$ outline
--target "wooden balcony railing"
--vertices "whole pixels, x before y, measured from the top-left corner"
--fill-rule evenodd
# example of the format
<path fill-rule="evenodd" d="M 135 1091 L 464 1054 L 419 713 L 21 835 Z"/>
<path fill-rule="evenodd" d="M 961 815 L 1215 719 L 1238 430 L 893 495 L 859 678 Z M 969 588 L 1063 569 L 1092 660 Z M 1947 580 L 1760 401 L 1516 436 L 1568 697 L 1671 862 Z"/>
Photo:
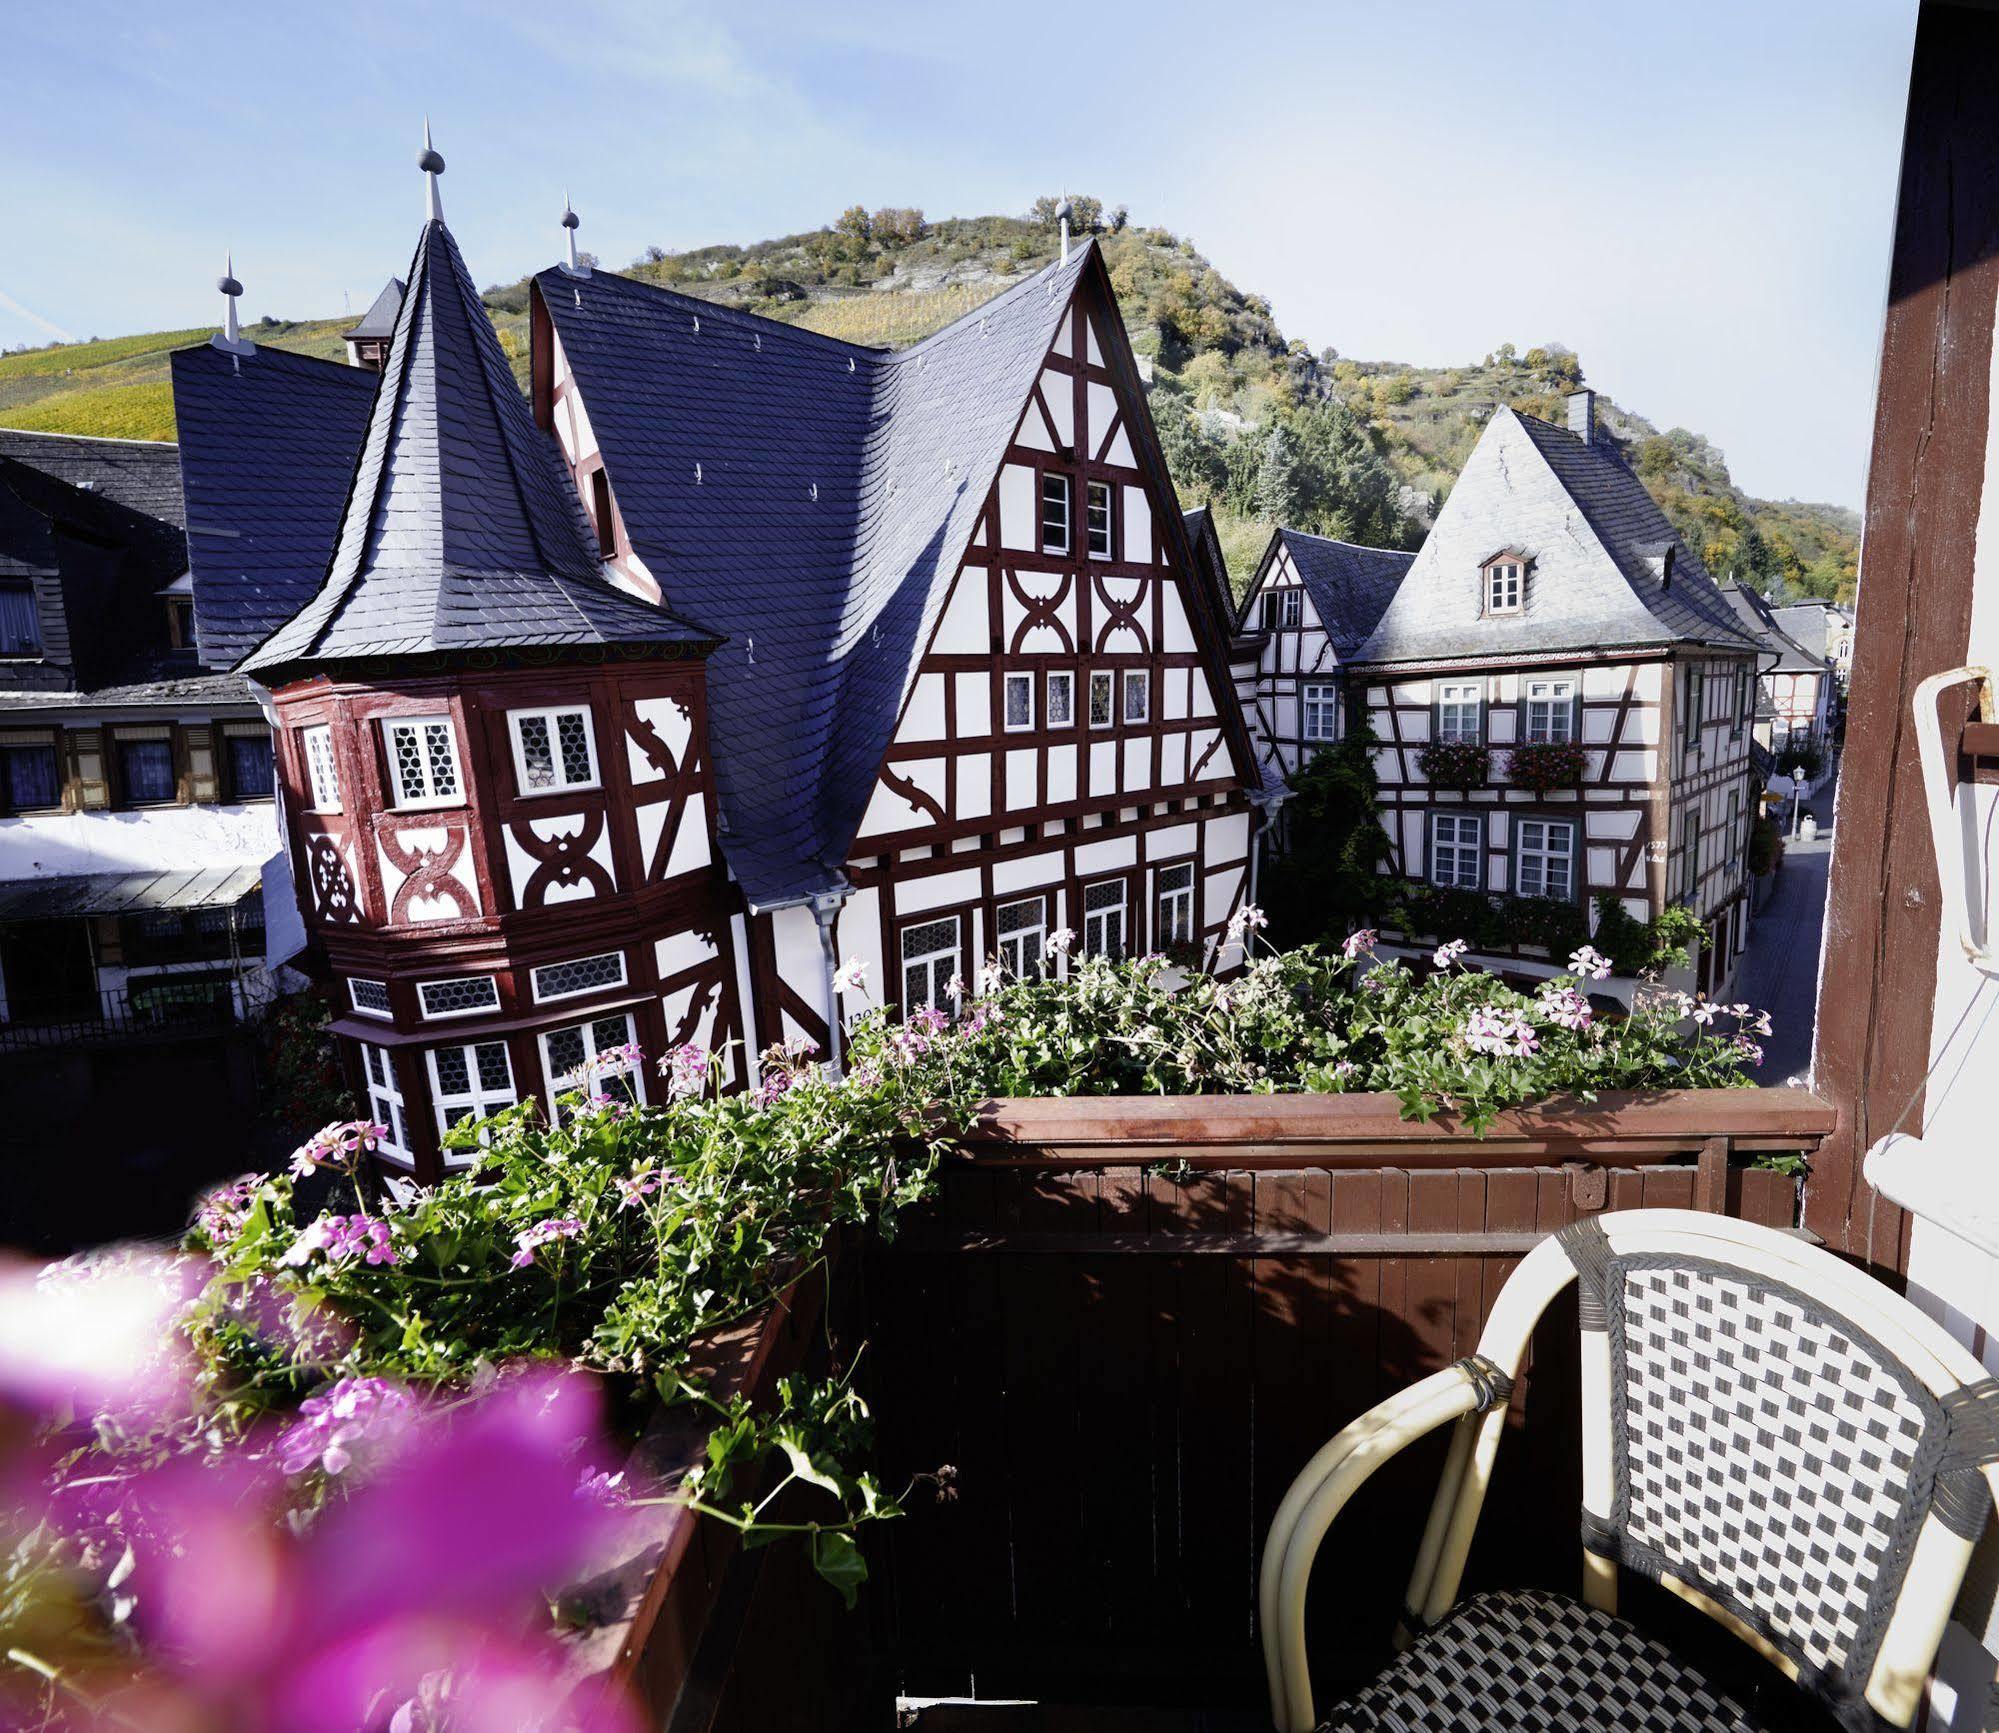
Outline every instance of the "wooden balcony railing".
<path fill-rule="evenodd" d="M 672 1511 L 625 1569 L 625 1614 L 579 1644 L 579 1660 L 638 1687 L 652 1723 L 688 1733 L 719 1726 L 837 1725 L 831 1706 L 885 1693 L 1012 1695 L 1064 1701 L 1258 1701 L 1253 1619 L 1256 1547 L 1281 1488 L 1313 1448 L 1378 1399 L 1471 1348 L 1504 1276 L 1537 1240 L 1584 1213 L 1647 1206 L 1715 1209 L 1780 1227 L 1796 1222 L 1796 1179 L 1749 1163 L 1760 1154 L 1810 1155 L 1836 1127 L 1832 1109 L 1802 1090 L 1674 1091 L 1551 1102 L 1505 1115 L 1481 1141 L 1447 1119 L 1407 1122 L 1387 1095 L 996 1100 L 942 1172 L 938 1200 L 913 1214 L 892 1246 L 869 1248 L 721 1352 L 753 1398 L 826 1338 L 869 1341 L 861 1376 L 879 1419 L 883 1482 L 953 1464 L 956 1499 L 920 1506 L 873 1538 L 862 1612 L 848 1616 L 789 1545 L 743 1553 L 726 1531 Z M 1522 1387 L 1480 1558 L 1500 1555 L 1513 1581 L 1561 1581 L 1574 1574 L 1575 1442 L 1574 1323 L 1555 1315 Z M 1340 1542 L 1395 1555 L 1413 1546 L 1430 1490 L 1421 1453 L 1381 1478 Z M 1337 1549 L 1313 1603 L 1326 1655 L 1378 1660 L 1380 1608 L 1342 1590 Z M 677 1421 L 648 1440 L 645 1471 L 670 1479 L 700 1458 L 703 1426 Z"/>

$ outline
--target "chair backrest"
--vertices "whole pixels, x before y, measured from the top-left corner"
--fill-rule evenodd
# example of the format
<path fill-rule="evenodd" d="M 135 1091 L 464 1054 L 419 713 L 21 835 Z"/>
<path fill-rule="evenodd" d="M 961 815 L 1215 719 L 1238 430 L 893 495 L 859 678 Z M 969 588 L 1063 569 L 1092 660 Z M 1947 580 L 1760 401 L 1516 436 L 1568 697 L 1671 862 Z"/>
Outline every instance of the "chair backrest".
<path fill-rule="evenodd" d="M 1917 1308 L 1818 1249 L 1772 1231 L 1675 1212 L 1634 1212 L 1578 1222 L 1556 1236 L 1579 1279 L 1586 1389 L 1601 1392 L 1585 1423 L 1585 1547 L 1678 1591 L 1766 1650 L 1851 1726 L 1905 1725 L 1991 1503 L 1984 1472 L 1999 1452 L 1999 1387 Z"/>

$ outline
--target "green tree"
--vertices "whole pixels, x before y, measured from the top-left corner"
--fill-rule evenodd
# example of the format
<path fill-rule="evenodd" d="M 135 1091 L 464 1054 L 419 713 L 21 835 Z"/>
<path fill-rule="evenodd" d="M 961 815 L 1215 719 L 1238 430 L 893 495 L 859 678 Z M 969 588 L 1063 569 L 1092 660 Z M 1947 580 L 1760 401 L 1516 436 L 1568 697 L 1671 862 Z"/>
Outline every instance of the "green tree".
<path fill-rule="evenodd" d="M 836 230 L 843 235 L 864 244 L 871 238 L 871 219 L 865 207 L 857 204 L 846 209 L 837 221 Z"/>

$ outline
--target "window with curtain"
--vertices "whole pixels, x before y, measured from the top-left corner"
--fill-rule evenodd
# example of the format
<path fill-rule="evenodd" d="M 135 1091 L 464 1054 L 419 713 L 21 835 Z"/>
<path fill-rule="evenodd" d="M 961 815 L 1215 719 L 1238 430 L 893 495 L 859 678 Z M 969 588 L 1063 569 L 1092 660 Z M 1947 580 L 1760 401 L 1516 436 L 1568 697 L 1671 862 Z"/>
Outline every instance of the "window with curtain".
<path fill-rule="evenodd" d="M 271 798 L 274 786 L 274 764 L 272 743 L 268 735 L 231 732 L 225 736 L 228 787 L 231 798 L 237 801 Z"/>
<path fill-rule="evenodd" d="M 61 798 L 61 781 L 54 739 L 0 738 L 0 808 L 13 812 L 58 806 Z"/>
<path fill-rule="evenodd" d="M 176 799 L 177 787 L 171 739 L 162 733 L 159 737 L 114 736 L 114 747 L 120 785 L 126 805 L 169 804 Z"/>
<path fill-rule="evenodd" d="M 34 588 L 31 582 L 22 580 L 0 583 L 0 655 L 38 655 L 42 648 Z"/>

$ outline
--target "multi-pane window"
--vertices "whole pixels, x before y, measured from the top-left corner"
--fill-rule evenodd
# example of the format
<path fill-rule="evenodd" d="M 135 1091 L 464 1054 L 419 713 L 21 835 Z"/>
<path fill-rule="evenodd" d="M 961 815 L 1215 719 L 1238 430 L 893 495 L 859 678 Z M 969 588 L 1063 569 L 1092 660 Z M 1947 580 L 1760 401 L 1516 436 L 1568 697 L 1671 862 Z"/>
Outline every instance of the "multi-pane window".
<path fill-rule="evenodd" d="M 1739 661 L 1734 668 L 1734 689 L 1731 709 L 1732 721 L 1731 736 L 1739 738 L 1747 722 L 1749 710 L 1749 665 Z"/>
<path fill-rule="evenodd" d="M 1109 727 L 1115 722 L 1114 703 L 1114 679 L 1110 672 L 1093 672 L 1090 676 L 1090 727 Z"/>
<path fill-rule="evenodd" d="M 223 740 L 228 790 L 230 800 L 239 801 L 271 798 L 274 786 L 273 748 L 269 734 L 260 728 L 232 728 L 225 732 Z"/>
<path fill-rule="evenodd" d="M 1262 596 L 1262 622 L 1264 629 L 1295 628 L 1301 625 L 1303 593 L 1298 587 L 1291 587 L 1267 589 Z"/>
<path fill-rule="evenodd" d="M 1523 603 L 1524 585 L 1524 567 L 1518 560 L 1499 560 L 1487 567 L 1486 588 L 1486 607 L 1488 613 L 1508 613 L 1520 611 Z"/>
<path fill-rule="evenodd" d="M 313 810 L 324 813 L 339 811 L 341 805 L 340 786 L 329 725 L 317 725 L 300 730 L 300 739 L 306 766 Z"/>
<path fill-rule="evenodd" d="M 1575 895 L 1575 825 L 1569 822 L 1521 818 L 1515 821 L 1516 850 L 1515 889 L 1519 895 L 1567 900 Z"/>
<path fill-rule="evenodd" d="M 374 979 L 350 977 L 348 981 L 349 996 L 355 1010 L 363 1014 L 383 1018 L 391 1018 L 392 1012 L 388 990 L 385 982 Z"/>
<path fill-rule="evenodd" d="M 1084 893 L 1084 948 L 1086 954 L 1114 961 L 1123 958 L 1126 948 L 1126 887 L 1124 879 L 1115 879 L 1087 887 Z"/>
<path fill-rule="evenodd" d="M 469 1116 L 483 1120 L 517 1104 L 517 1098 L 507 1045 L 503 1040 L 432 1049 L 427 1055 L 437 1127 L 441 1135 Z M 446 1165 L 466 1164 L 471 1160 L 471 1151 L 444 1150 Z M 482 1130 L 480 1136 L 483 1143 L 489 1134 Z"/>
<path fill-rule="evenodd" d="M 1009 673 L 1004 676 L 1004 701 L 1003 716 L 1005 729 L 1009 731 L 1027 730 L 1033 728 L 1033 675 L 1029 673 Z"/>
<path fill-rule="evenodd" d="M 1433 883 L 1441 886 L 1477 889 L 1483 884 L 1483 857 L 1484 821 L 1482 816 L 1473 814 L 1434 813 L 1431 817 L 1430 876 Z"/>
<path fill-rule="evenodd" d="M 410 1161 L 408 1129 L 405 1120 L 404 1101 L 391 1054 L 385 1049 L 369 1043 L 361 1043 L 370 1115 L 373 1122 L 387 1128 L 387 1135 L 377 1142 L 377 1152 L 406 1164 Z"/>
<path fill-rule="evenodd" d="M 397 807 L 413 807 L 455 804 L 462 797 L 453 730 L 448 717 L 395 718 L 383 724 Z"/>
<path fill-rule="evenodd" d="M 520 792 L 530 795 L 597 786 L 598 778 L 588 709 L 578 706 L 547 710 L 508 712 Z"/>
<path fill-rule="evenodd" d="M 574 1091 L 611 1096 L 635 1104 L 644 1100 L 642 1067 L 611 1056 L 634 1041 L 631 1014 L 614 1011 L 575 1025 L 544 1031 L 539 1038 L 548 1092 L 547 1101 L 552 1104 L 559 1095 Z"/>
<path fill-rule="evenodd" d="M 1705 714 L 1705 671 L 1699 664 L 1688 667 L 1684 739 L 1688 750 L 1698 750 Z"/>
<path fill-rule="evenodd" d="M 0 810 L 15 812 L 55 806 L 61 802 L 61 782 L 54 731 L 39 731 L 0 736 Z"/>
<path fill-rule="evenodd" d="M 1112 495 L 1109 484 L 1092 480 L 1086 487 L 1087 535 L 1088 551 L 1091 557 L 1108 560 L 1113 557 Z"/>
<path fill-rule="evenodd" d="M 953 916 L 905 927 L 901 937 L 901 955 L 904 1014 L 925 1006 L 949 1013 L 952 1009 L 948 985 L 960 974 L 959 921 Z"/>
<path fill-rule="evenodd" d="M 1302 737 L 1308 741 L 1330 741 L 1336 737 L 1337 721 L 1337 687 L 1331 683 L 1306 683 L 1302 689 Z"/>
<path fill-rule="evenodd" d="M 612 952 L 534 968 L 531 972 L 531 988 L 534 999 L 539 1002 L 571 997 L 597 990 L 624 986 L 627 979 L 626 963 L 623 952 Z"/>
<path fill-rule="evenodd" d="M 1195 870 L 1192 863 L 1178 863 L 1157 868 L 1154 881 L 1154 948 L 1161 951 L 1192 943 L 1195 936 L 1194 902 L 1195 894 Z"/>
<path fill-rule="evenodd" d="M 1140 669 L 1124 670 L 1122 713 L 1126 723 L 1144 723 L 1149 716 L 1149 671 Z"/>
<path fill-rule="evenodd" d="M 1481 735 L 1482 682 L 1439 682 L 1437 689 L 1437 738 L 1441 742 L 1478 743 Z"/>
<path fill-rule="evenodd" d="M 1743 840 L 1740 824 L 1742 797 L 1741 790 L 1731 790 L 1729 794 L 1726 838 L 1730 856 L 1730 864 L 1732 869 L 1738 862 Z"/>
<path fill-rule="evenodd" d="M 1525 739 L 1529 742 L 1565 743 L 1573 741 L 1577 685 L 1575 678 L 1528 677 L 1523 682 L 1525 701 Z"/>
<path fill-rule="evenodd" d="M 163 804 L 176 800 L 177 784 L 170 731 L 163 727 L 114 733 L 114 758 L 123 802 L 128 805 Z"/>
<path fill-rule="evenodd" d="M 1025 980 L 1040 975 L 1045 943 L 1045 899 L 1038 896 L 999 905 L 995 915 L 998 960 L 1011 978 Z"/>
<path fill-rule="evenodd" d="M 427 1019 L 451 1018 L 499 1011 L 500 1003 L 496 979 L 491 974 L 421 982 L 417 990 L 423 1016 Z"/>
<path fill-rule="evenodd" d="M 1045 472 L 1041 479 L 1041 548 L 1044 553 L 1065 554 L 1071 550 L 1071 481 L 1066 475 Z"/>
<path fill-rule="evenodd" d="M 1701 828 L 1698 811 L 1688 812 L 1683 820 L 1680 883 L 1680 897 L 1691 903 L 1697 895 L 1700 873 Z"/>
<path fill-rule="evenodd" d="M 0 656 L 32 656 L 40 654 L 42 648 L 35 592 L 31 582 L 18 580 L 0 584 Z"/>
<path fill-rule="evenodd" d="M 1052 672 L 1046 675 L 1046 722 L 1049 727 L 1067 727 L 1074 723 L 1074 674 L 1067 672 Z"/>

